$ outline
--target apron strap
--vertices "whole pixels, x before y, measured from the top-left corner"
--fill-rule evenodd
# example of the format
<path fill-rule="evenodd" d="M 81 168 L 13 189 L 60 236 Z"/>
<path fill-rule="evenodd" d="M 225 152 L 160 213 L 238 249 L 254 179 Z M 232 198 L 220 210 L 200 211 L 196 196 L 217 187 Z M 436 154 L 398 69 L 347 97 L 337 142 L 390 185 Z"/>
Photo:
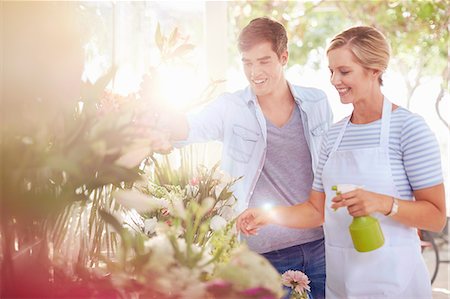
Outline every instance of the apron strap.
<path fill-rule="evenodd" d="M 391 112 L 392 108 L 392 104 L 385 96 L 383 102 L 381 123 L 380 142 L 380 146 L 384 148 L 388 146 L 389 142 L 390 124 Z M 342 127 L 330 153 L 334 153 L 338 148 L 340 144 L 342 139 L 351 117 L 351 115 L 345 118 L 343 122 L 344 122 Z"/>
<path fill-rule="evenodd" d="M 384 148 L 388 147 L 389 142 L 390 124 L 391 112 L 392 108 L 392 104 L 385 96 L 383 102 L 383 107 L 381 123 L 380 141 L 380 145 L 383 149 Z"/>
<path fill-rule="evenodd" d="M 351 117 L 351 115 L 350 115 L 346 117 L 343 122 L 344 122 L 342 127 L 330 153 L 330 154 L 334 153 L 337 149 L 342 139 L 345 132 L 347 126 Z"/>

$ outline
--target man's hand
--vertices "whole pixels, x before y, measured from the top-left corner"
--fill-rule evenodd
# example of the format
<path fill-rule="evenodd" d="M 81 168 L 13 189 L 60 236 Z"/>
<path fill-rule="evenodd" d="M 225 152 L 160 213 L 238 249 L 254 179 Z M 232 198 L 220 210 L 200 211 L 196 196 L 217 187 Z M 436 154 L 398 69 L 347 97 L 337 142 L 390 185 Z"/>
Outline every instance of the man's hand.
<path fill-rule="evenodd" d="M 246 235 L 256 235 L 259 229 L 270 222 L 270 211 L 265 210 L 256 208 L 250 208 L 241 213 L 238 217 L 236 224 L 237 229 Z"/>
<path fill-rule="evenodd" d="M 148 140 L 152 151 L 163 154 L 167 154 L 171 152 L 173 148 L 171 139 L 171 135 L 168 129 L 160 125 L 160 121 L 162 117 L 156 112 L 150 109 L 146 110 L 142 109 L 138 115 L 136 115 L 131 128 L 131 133 L 134 137 Z"/>
<path fill-rule="evenodd" d="M 173 150 L 173 146 L 170 140 L 169 135 L 170 134 L 160 131 L 154 130 L 150 133 L 149 138 L 151 147 L 153 152 L 159 153 L 162 154 L 168 154 Z"/>

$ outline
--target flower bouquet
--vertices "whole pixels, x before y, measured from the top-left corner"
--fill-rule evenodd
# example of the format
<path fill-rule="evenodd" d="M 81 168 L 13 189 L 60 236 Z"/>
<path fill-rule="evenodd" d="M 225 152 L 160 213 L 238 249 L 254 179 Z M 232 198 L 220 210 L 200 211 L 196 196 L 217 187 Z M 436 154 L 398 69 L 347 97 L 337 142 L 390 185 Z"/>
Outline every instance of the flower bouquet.
<path fill-rule="evenodd" d="M 137 297 L 148 298 L 278 298 L 282 293 L 280 276 L 267 260 L 243 246 L 238 246 L 234 220 L 235 215 L 233 209 L 236 200 L 232 194 L 231 189 L 236 180 L 219 171 L 217 165 L 211 169 L 201 166 L 194 171 L 173 167 L 164 160 L 153 165 L 159 179 L 149 178 L 147 182 L 138 183 L 134 189 L 116 191 L 113 196 L 121 205 L 139 213 L 138 219 L 119 219 L 107 213 L 102 214 L 107 222 L 111 224 L 121 235 L 122 245 L 116 260 L 104 259 L 106 264 L 105 273 L 110 273 L 113 285 L 126 296 L 132 294 Z M 251 275 L 253 272 L 265 275 Z"/>

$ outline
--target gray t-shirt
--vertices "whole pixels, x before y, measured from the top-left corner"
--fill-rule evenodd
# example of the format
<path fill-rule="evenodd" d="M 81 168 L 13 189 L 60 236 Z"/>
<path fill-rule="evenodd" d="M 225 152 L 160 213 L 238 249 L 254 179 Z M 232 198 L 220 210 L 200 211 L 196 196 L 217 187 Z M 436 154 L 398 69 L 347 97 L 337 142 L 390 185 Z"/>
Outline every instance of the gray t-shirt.
<path fill-rule="evenodd" d="M 267 119 L 267 148 L 264 166 L 249 203 L 249 207 L 263 207 L 267 205 L 275 206 L 282 205 L 286 206 L 304 202 L 308 199 L 313 181 L 313 175 L 310 152 L 304 134 L 299 108 L 295 104 L 295 108 L 288 122 L 281 128 L 274 125 Z M 297 245 L 317 240 L 323 237 L 322 227 L 307 229 L 299 229 L 287 228 L 275 225 L 269 225 L 262 228 L 256 236 L 243 237 L 251 249 L 259 253 L 264 253 Z"/>

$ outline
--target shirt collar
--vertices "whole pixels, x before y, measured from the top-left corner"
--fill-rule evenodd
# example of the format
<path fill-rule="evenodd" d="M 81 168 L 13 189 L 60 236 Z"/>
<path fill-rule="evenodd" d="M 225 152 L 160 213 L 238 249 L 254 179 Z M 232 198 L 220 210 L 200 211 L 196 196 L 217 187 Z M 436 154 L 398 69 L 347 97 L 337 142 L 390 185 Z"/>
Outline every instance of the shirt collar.
<path fill-rule="evenodd" d="M 250 86 L 247 86 L 244 93 L 245 95 L 245 100 L 247 105 L 250 105 L 248 104 L 253 103 L 255 106 L 257 102 L 257 98 Z M 297 104 L 301 104 L 303 101 L 300 95 L 294 86 L 288 81 L 287 82 L 287 83 L 291 93 L 292 94 L 294 99 Z"/>

